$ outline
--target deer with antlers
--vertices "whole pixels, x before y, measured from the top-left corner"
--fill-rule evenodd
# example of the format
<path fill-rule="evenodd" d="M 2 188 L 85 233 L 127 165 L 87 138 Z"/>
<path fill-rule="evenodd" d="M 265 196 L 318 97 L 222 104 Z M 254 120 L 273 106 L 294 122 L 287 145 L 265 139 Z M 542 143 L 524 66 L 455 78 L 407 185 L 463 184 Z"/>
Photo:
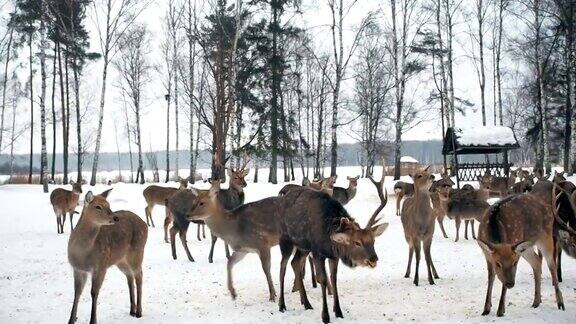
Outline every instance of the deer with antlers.
<path fill-rule="evenodd" d="M 502 291 L 496 316 L 503 316 L 505 312 L 505 299 L 507 290 L 514 287 L 515 283 L 516 267 L 521 256 L 532 266 L 534 276 L 535 290 L 532 307 L 538 307 L 541 302 L 541 292 L 542 254 L 546 260 L 552 279 L 558 309 L 565 310 L 562 294 L 558 285 L 557 268 L 555 257 L 554 226 L 557 210 L 551 207 L 556 205 L 556 195 L 552 193 L 552 206 L 544 204 L 534 194 L 521 194 L 508 197 L 493 204 L 483 218 L 479 228 L 479 237 L 477 241 L 483 252 L 486 259 L 488 275 L 488 286 L 484 309 L 482 315 L 490 314 L 491 307 L 491 297 L 494 280 L 496 276 L 502 283 Z M 534 252 L 534 247 L 538 249 L 538 253 Z"/>
<path fill-rule="evenodd" d="M 130 315 L 138 318 L 142 316 L 142 286 L 143 282 L 142 265 L 144 250 L 147 239 L 148 227 L 140 217 L 132 212 L 123 210 L 112 212 L 106 199 L 111 189 L 110 189 L 97 196 L 88 191 L 84 200 L 84 206 L 78 224 L 71 234 L 68 243 L 68 259 L 74 271 L 74 300 L 69 322 L 73 324 L 76 320 L 78 303 L 89 274 L 92 278 L 91 294 L 92 298 L 92 305 L 90 323 L 97 323 L 97 303 L 100 290 L 108 268 L 115 265 L 126 275 L 129 290 L 130 304 Z"/>
<path fill-rule="evenodd" d="M 378 221 L 377 216 L 386 205 L 387 199 L 383 191 L 384 175 L 383 171 L 382 181 L 374 182 L 377 186 L 380 200 L 380 204 L 368 221 L 367 225 L 363 228 L 351 217 L 339 202 L 333 199 L 326 193 L 310 190 L 291 191 L 281 200 L 280 245 L 282 256 L 280 274 L 280 287 L 279 310 L 283 313 L 286 309 L 284 294 L 284 279 L 288 260 L 295 250 L 292 265 L 297 279 L 301 302 L 306 309 L 311 309 L 302 280 L 302 272 L 307 255 L 312 253 L 315 268 L 317 272 L 317 279 L 321 286 L 323 299 L 322 320 L 326 323 L 330 321 L 327 306 L 327 287 L 328 277 L 325 267 L 325 260 L 329 259 L 330 279 L 333 291 L 334 305 L 334 310 L 336 317 L 343 317 L 339 301 L 337 285 L 337 273 L 339 260 L 349 267 L 364 266 L 372 268 L 376 267 L 378 258 L 374 249 L 374 241 L 376 237 L 382 234 L 387 227 L 387 223 L 376 225 Z"/>
<path fill-rule="evenodd" d="M 419 268 L 421 245 L 423 247 L 428 273 L 428 281 L 432 286 L 434 283 L 434 278 L 439 278 L 431 257 L 431 247 L 435 224 L 435 219 L 433 211 L 432 213 L 430 194 L 429 190 L 434 180 L 434 176 L 427 171 L 429 167 L 427 167 L 423 170 L 411 175 L 414 183 L 414 194 L 406 199 L 402 207 L 401 215 L 401 219 L 404 230 L 405 238 L 409 246 L 409 256 L 407 269 L 405 274 L 405 278 L 410 277 L 411 264 L 414 253 L 416 257 L 416 263 L 414 279 L 413 283 L 417 286 L 419 282 Z"/>
<path fill-rule="evenodd" d="M 66 214 L 69 214 L 71 231 L 73 230 L 73 217 L 74 213 L 76 213 L 75 209 L 78 204 L 79 196 L 82 192 L 82 183 L 70 181 L 72 187 L 71 191 L 61 188 L 54 189 L 50 196 L 50 200 L 57 219 L 57 233 L 59 234 L 64 233 L 64 226 L 66 219 Z"/>

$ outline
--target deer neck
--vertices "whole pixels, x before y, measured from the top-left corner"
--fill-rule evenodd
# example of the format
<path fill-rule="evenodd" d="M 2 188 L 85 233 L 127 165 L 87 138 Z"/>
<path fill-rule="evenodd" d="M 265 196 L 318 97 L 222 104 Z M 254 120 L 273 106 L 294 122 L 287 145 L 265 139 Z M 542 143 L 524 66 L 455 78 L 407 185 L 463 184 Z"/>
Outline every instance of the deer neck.
<path fill-rule="evenodd" d="M 73 246 L 75 251 L 84 251 L 91 250 L 94 246 L 97 237 L 100 231 L 100 226 L 94 224 L 88 220 L 86 215 L 83 212 L 76 226 L 72 232 L 69 239 L 69 245 Z"/>
<path fill-rule="evenodd" d="M 210 210 L 210 215 L 205 221 L 207 225 L 211 228 L 216 227 L 225 222 L 229 219 L 232 214 L 231 212 L 225 209 L 221 203 L 217 201 L 213 201 Z"/>
<path fill-rule="evenodd" d="M 233 184 L 235 183 L 230 183 L 230 189 L 232 189 L 242 194 L 244 193 L 243 191 L 243 187 L 241 185 Z"/>
<path fill-rule="evenodd" d="M 355 197 L 355 196 L 357 192 L 357 186 L 355 186 L 349 185 L 349 186 L 346 190 L 347 195 L 349 200 L 350 200 Z"/>

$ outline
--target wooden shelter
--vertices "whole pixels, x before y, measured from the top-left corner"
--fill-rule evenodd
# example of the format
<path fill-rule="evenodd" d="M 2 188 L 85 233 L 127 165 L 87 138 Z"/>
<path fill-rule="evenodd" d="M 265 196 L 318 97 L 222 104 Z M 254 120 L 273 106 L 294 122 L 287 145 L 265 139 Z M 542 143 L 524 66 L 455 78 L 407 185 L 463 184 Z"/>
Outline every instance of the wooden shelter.
<path fill-rule="evenodd" d="M 516 149 L 520 147 L 518 142 L 512 129 L 504 126 L 480 126 L 468 128 L 449 127 L 446 132 L 443 142 L 443 147 L 442 151 L 443 155 L 452 155 L 454 164 L 451 171 L 456 177 L 457 183 L 457 187 L 460 188 L 460 181 L 473 181 L 477 180 L 478 176 L 482 176 L 488 172 L 493 175 L 502 176 L 508 176 L 510 168 L 513 165 L 507 161 L 507 152 L 512 149 Z M 487 161 L 483 162 L 459 163 L 458 155 L 472 155 L 474 154 L 478 155 L 495 154 L 503 154 L 502 162 L 491 162 Z"/>

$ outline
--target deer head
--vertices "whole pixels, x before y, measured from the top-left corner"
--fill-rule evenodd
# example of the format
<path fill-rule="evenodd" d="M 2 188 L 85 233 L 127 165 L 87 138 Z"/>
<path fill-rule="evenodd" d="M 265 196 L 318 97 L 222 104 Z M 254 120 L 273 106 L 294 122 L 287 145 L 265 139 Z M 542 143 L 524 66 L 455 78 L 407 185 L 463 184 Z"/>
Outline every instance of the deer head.
<path fill-rule="evenodd" d="M 183 178 L 185 179 L 180 178 L 179 181 L 178 180 L 180 186 L 179 189 L 186 189 L 188 186 L 188 178 Z"/>
<path fill-rule="evenodd" d="M 534 243 L 529 241 L 524 241 L 514 244 L 510 244 L 498 243 L 498 244 L 486 242 L 481 240 L 476 240 L 487 256 L 489 261 L 497 276 L 504 286 L 508 288 L 514 288 L 517 265 L 522 253 L 523 253 L 528 249 L 533 247 Z"/>
<path fill-rule="evenodd" d="M 349 177 L 348 175 L 347 179 L 349 182 L 349 187 L 357 187 L 359 176 L 353 177 Z"/>
<path fill-rule="evenodd" d="M 566 179 L 564 175 L 564 172 L 561 172 L 555 171 L 554 175 L 553 180 L 554 183 L 558 183 L 564 181 L 566 181 Z"/>
<path fill-rule="evenodd" d="M 69 181 L 72 186 L 72 190 L 74 193 L 81 194 L 82 192 L 82 183 L 80 182 Z"/>
<path fill-rule="evenodd" d="M 336 175 L 329 177 L 323 180 L 322 183 L 322 188 L 333 189 L 333 188 L 335 184 L 337 179 L 337 175 Z"/>
<path fill-rule="evenodd" d="M 244 161 L 242 165 L 239 169 L 235 170 L 231 167 L 227 169 L 228 175 L 230 178 L 230 185 L 231 187 L 235 187 L 237 189 L 241 189 L 247 186 L 245 179 L 249 172 L 249 168 L 246 168 L 247 164 L 249 163 L 250 159 L 248 155 L 244 155 Z"/>
<path fill-rule="evenodd" d="M 94 195 L 90 190 L 86 195 L 84 201 L 84 205 L 82 213 L 82 218 L 93 224 L 97 226 L 112 225 L 119 221 L 118 217 L 113 215 L 108 202 L 106 199 L 111 189 L 105 191 L 99 195 Z"/>
<path fill-rule="evenodd" d="M 213 215 L 216 210 L 217 213 L 219 209 L 218 194 L 220 190 L 221 181 L 209 179 L 211 186 L 208 191 L 196 191 L 195 189 L 191 189 L 193 194 L 196 196 L 195 201 L 190 209 L 190 211 L 187 216 L 187 219 L 190 221 L 205 220 Z"/>
<path fill-rule="evenodd" d="M 479 186 L 481 190 L 490 190 L 491 188 L 492 183 L 493 179 L 493 176 L 487 173 L 483 176 L 478 176 L 477 178 L 479 182 Z"/>
<path fill-rule="evenodd" d="M 419 189 L 428 191 L 432 185 L 434 180 L 434 175 L 430 174 L 428 171 L 429 166 L 425 168 L 425 169 L 414 174 L 409 174 L 412 179 L 414 183 L 414 187 Z"/>

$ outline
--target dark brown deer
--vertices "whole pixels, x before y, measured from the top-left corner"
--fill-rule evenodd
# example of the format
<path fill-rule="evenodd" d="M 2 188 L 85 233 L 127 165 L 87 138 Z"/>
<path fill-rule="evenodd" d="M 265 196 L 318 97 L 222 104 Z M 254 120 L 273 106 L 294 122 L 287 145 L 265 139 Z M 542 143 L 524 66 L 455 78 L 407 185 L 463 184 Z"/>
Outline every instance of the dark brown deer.
<path fill-rule="evenodd" d="M 519 182 L 515 183 L 514 185 L 509 188 L 509 192 L 508 193 L 509 195 L 514 194 L 525 193 L 531 191 L 534 184 L 534 175 L 528 174 L 524 175 L 523 175 Z M 520 171 L 525 173 L 525 170 Z"/>
<path fill-rule="evenodd" d="M 232 278 L 233 267 L 249 253 L 255 253 L 259 255 L 268 284 L 270 301 L 274 301 L 276 296 L 270 272 L 270 248 L 278 244 L 280 233 L 279 234 L 278 211 L 277 207 L 280 197 L 271 197 L 243 205 L 232 210 L 226 210 L 219 197 L 220 187 L 220 181 L 212 181 L 210 190 L 206 192 L 198 192 L 197 206 L 188 212 L 187 217 L 189 221 L 203 219 L 212 233 L 226 242 L 234 251 L 228 260 L 227 269 L 227 283 L 229 291 L 233 299 L 237 297 Z"/>
<path fill-rule="evenodd" d="M 546 259 L 554 287 L 557 305 L 559 309 L 565 309 L 561 292 L 558 283 L 556 262 L 554 252 L 555 247 L 553 234 L 554 218 L 554 209 L 540 202 L 538 198 L 531 194 L 519 194 L 503 199 L 491 206 L 483 218 L 479 228 L 479 237 L 477 241 L 482 249 L 486 259 L 488 275 L 488 285 L 486 299 L 482 315 L 490 314 L 492 290 L 495 276 L 502 282 L 502 290 L 497 315 L 502 317 L 505 312 L 505 299 L 507 290 L 514 287 L 517 265 L 520 257 L 524 258 L 531 266 L 533 270 L 535 286 L 535 292 L 532 307 L 538 307 L 541 302 L 541 289 L 542 255 Z M 538 247 L 539 253 L 534 252 L 534 247 Z"/>
<path fill-rule="evenodd" d="M 353 199 L 356 195 L 359 176 L 353 177 L 348 176 L 347 179 L 349 181 L 348 188 L 339 187 L 335 186 L 333 188 L 333 192 L 332 197 L 338 201 L 343 205 L 345 205 Z"/>
<path fill-rule="evenodd" d="M 59 234 L 64 233 L 64 226 L 66 219 L 66 214 L 69 214 L 71 231 L 73 230 L 73 216 L 75 212 L 75 209 L 78 204 L 79 196 L 82 192 L 81 183 L 77 182 L 69 181 L 72 186 L 72 191 L 61 188 L 54 189 L 50 196 L 50 201 L 52 205 L 54 211 L 56 215 L 57 225 L 57 233 Z"/>
<path fill-rule="evenodd" d="M 412 258 L 415 253 L 416 263 L 414 279 L 413 283 L 417 286 L 419 282 L 419 268 L 421 245 L 423 247 L 428 274 L 428 281 L 432 286 L 434 283 L 434 278 L 439 278 L 431 257 L 431 247 L 435 224 L 435 216 L 432 210 L 429 190 L 434 180 L 434 176 L 427 171 L 428 167 L 423 170 L 411 176 L 414 182 L 414 194 L 406 199 L 402 207 L 401 215 L 401 219 L 404 230 L 405 238 L 409 246 L 409 258 L 405 278 L 409 278 L 410 274 Z"/>
<path fill-rule="evenodd" d="M 327 285 L 328 277 L 325 267 L 325 259 L 329 260 L 331 284 L 333 288 L 334 310 L 336 317 L 344 317 L 340 306 L 337 285 L 337 273 L 339 260 L 349 267 L 364 266 L 372 268 L 376 267 L 378 258 L 374 249 L 374 241 L 376 237 L 382 234 L 387 227 L 387 223 L 376 225 L 378 221 L 376 217 L 386 204 L 387 198 L 382 191 L 384 176 L 384 171 L 382 180 L 377 183 L 378 191 L 381 202 L 379 206 L 370 218 L 365 228 L 361 228 L 338 201 L 334 200 L 326 193 L 310 190 L 298 190 L 290 191 L 281 201 L 281 231 L 280 246 L 282 254 L 280 277 L 280 287 L 279 310 L 283 313 L 286 309 L 284 294 L 284 280 L 287 264 L 292 253 L 296 250 L 292 263 L 293 268 L 298 281 L 301 302 L 306 309 L 311 309 L 302 280 L 302 271 L 307 255 L 312 252 L 315 270 L 317 271 L 317 279 L 321 286 L 323 299 L 322 320 L 326 323 L 330 321 L 327 305 Z"/>
<path fill-rule="evenodd" d="M 177 188 L 165 187 L 155 185 L 151 185 L 144 189 L 143 194 L 146 201 L 147 206 L 145 207 L 146 221 L 147 225 L 153 227 L 155 226 L 153 221 L 152 214 L 153 209 L 155 205 L 165 206 L 166 201 L 170 196 L 176 192 Z M 187 188 L 188 184 L 188 179 L 180 179 L 179 182 L 180 186 L 179 189 L 183 189 Z M 167 229 L 165 226 L 165 240 L 167 243 Z"/>
<path fill-rule="evenodd" d="M 92 285 L 91 289 L 92 305 L 90 323 L 97 323 L 97 303 L 100 290 L 108 268 L 115 265 L 126 275 L 128 284 L 130 301 L 130 315 L 138 318 L 142 316 L 142 286 L 143 280 L 142 265 L 144 250 L 147 239 L 148 228 L 142 219 L 132 212 L 123 210 L 112 212 L 106 198 L 111 189 L 99 195 L 93 195 L 91 191 L 86 194 L 83 210 L 76 228 L 71 233 L 68 244 L 68 259 L 74 271 L 74 300 L 69 323 L 74 323 L 77 318 L 78 303 L 89 274 L 92 278 Z M 136 286 L 136 293 L 133 291 Z"/>

